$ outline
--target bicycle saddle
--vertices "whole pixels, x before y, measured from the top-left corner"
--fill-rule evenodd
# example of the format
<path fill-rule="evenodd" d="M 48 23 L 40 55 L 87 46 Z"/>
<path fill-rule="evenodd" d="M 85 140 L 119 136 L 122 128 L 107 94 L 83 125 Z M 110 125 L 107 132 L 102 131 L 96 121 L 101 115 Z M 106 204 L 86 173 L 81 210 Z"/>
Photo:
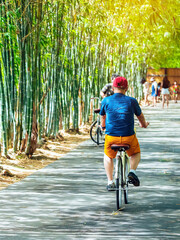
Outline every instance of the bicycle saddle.
<path fill-rule="evenodd" d="M 100 111 L 100 109 L 94 109 L 94 113 L 99 113 Z"/>
<path fill-rule="evenodd" d="M 129 145 L 125 144 L 113 144 L 112 146 L 111 144 L 111 149 L 115 151 L 125 151 L 129 149 L 131 147 Z"/>

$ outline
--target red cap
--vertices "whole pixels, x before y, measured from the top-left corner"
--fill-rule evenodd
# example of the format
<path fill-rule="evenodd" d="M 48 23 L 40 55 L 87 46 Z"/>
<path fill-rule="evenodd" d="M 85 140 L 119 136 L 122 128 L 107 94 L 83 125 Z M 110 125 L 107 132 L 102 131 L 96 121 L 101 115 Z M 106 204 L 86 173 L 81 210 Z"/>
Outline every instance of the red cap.
<path fill-rule="evenodd" d="M 113 84 L 114 87 L 125 89 L 128 87 L 128 83 L 126 78 L 122 77 L 116 77 L 118 78 L 114 79 Z"/>

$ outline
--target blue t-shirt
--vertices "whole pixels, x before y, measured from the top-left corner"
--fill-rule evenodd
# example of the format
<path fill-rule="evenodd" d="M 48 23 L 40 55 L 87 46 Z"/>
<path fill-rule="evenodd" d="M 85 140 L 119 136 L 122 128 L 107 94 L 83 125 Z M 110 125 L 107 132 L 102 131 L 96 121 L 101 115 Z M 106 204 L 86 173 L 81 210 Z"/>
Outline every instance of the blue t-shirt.
<path fill-rule="evenodd" d="M 130 136 L 134 134 L 135 134 L 134 129 L 134 114 L 139 117 L 141 114 L 141 109 L 136 99 L 132 97 L 130 97 L 120 93 L 115 93 L 114 95 L 104 98 L 101 104 L 100 116 L 101 115 L 106 115 L 106 131 L 105 133 L 111 136 Z"/>
<path fill-rule="evenodd" d="M 157 96 L 156 87 L 158 88 L 157 82 L 153 82 L 152 87 L 152 89 L 151 96 L 155 96 L 153 97 Z"/>

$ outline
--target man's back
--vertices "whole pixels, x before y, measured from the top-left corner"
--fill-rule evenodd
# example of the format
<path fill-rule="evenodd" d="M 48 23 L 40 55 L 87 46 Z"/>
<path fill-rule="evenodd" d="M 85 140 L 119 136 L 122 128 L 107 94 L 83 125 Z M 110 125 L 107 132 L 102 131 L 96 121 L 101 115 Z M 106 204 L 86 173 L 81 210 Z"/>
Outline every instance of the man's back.
<path fill-rule="evenodd" d="M 130 136 L 134 134 L 134 114 L 138 116 L 141 114 L 141 110 L 138 103 L 136 99 L 125 95 L 120 93 L 115 93 L 115 94 L 109 97 L 104 99 L 102 102 L 100 115 L 106 115 L 106 134 L 110 135 L 111 136 Z"/>

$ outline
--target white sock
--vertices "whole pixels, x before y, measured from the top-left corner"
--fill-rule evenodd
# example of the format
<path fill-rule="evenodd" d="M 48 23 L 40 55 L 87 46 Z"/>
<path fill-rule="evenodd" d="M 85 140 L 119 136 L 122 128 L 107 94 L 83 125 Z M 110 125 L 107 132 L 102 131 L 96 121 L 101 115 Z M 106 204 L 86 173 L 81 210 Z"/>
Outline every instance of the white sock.
<path fill-rule="evenodd" d="M 133 172 L 136 176 L 136 170 L 132 169 L 130 169 L 130 172 Z"/>
<path fill-rule="evenodd" d="M 108 185 L 112 184 L 113 182 L 113 180 L 108 180 Z"/>

